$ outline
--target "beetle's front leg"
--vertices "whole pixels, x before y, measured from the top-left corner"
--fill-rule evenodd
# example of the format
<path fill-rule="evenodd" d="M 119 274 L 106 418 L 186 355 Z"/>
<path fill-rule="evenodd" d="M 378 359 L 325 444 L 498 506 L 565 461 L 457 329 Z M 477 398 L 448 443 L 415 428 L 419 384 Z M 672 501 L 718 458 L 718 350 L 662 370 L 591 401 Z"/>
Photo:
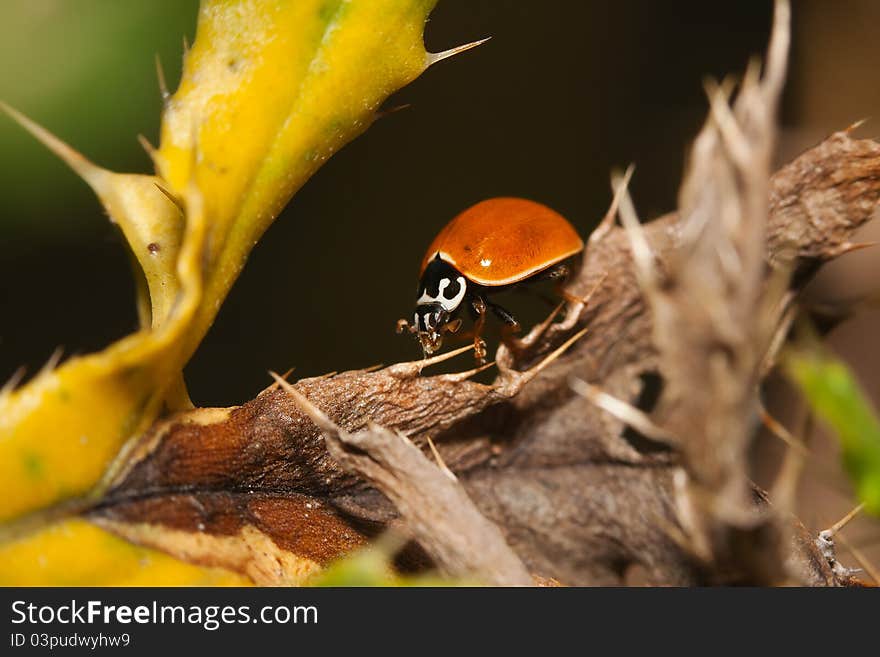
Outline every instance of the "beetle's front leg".
<path fill-rule="evenodd" d="M 469 301 L 468 308 L 474 320 L 474 352 L 475 358 L 480 365 L 485 364 L 487 351 L 485 341 L 480 337 L 485 323 L 487 304 L 483 297 L 475 296 Z"/>
<path fill-rule="evenodd" d="M 417 333 L 417 327 L 415 324 L 411 324 L 405 319 L 399 319 L 396 324 L 396 333 L 401 334 L 406 331 L 408 331 L 413 334 Z"/>

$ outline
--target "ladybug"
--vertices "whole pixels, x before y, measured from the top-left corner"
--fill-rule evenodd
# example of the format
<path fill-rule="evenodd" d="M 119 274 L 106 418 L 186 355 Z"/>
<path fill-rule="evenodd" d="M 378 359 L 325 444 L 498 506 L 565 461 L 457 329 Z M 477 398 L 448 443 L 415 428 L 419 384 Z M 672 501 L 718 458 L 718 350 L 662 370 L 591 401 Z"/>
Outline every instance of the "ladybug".
<path fill-rule="evenodd" d="M 456 333 L 462 324 L 458 316 L 463 306 L 474 319 L 474 342 L 477 361 L 485 360 L 485 343 L 479 338 L 488 310 L 505 323 L 507 334 L 518 331 L 520 325 L 510 312 L 490 300 L 490 295 L 539 279 L 565 279 L 570 271 L 564 261 L 584 250 L 584 242 L 573 227 L 562 215 L 539 203 L 521 198 L 502 197 L 485 200 L 465 210 L 450 221 L 433 240 L 422 260 L 413 325 L 402 319 L 398 323 L 398 333 L 406 329 L 418 336 L 426 356 L 439 350 L 445 333 Z"/>

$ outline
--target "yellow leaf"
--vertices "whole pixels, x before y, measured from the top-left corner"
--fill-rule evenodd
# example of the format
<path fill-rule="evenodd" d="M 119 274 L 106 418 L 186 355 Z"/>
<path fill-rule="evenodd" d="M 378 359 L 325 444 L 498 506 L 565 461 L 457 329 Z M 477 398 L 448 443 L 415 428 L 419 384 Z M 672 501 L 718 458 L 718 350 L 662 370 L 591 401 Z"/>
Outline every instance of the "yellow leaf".
<path fill-rule="evenodd" d="M 21 539 L 0 543 L 0 586 L 243 586 L 251 583 L 248 578 L 221 568 L 209 568 L 186 563 L 158 551 L 136 546 L 83 520 L 75 519 L 51 525 Z"/>
<path fill-rule="evenodd" d="M 192 176 L 203 191 L 213 223 L 204 301 L 188 337 L 187 350 L 194 350 L 215 318 L 216 312 L 241 270 L 252 247 L 299 187 L 336 151 L 368 127 L 383 99 L 418 76 L 433 61 L 423 46 L 422 33 L 426 17 L 437 0 L 205 0 L 201 3 L 195 44 L 186 57 L 182 79 L 163 116 L 161 144 L 154 158 L 160 175 L 177 195 Z M 198 147 L 199 157 L 193 159 L 193 146 Z"/>
<path fill-rule="evenodd" d="M 205 238 L 205 219 L 199 192 L 191 187 L 187 192 L 187 223 L 175 273 L 180 289 L 166 320 L 155 330 L 145 329 L 121 340 L 99 353 L 72 359 L 54 370 L 42 372 L 22 388 L 0 394 L 0 520 L 10 520 L 22 514 L 91 491 L 127 438 L 144 431 L 159 413 L 164 393 L 176 382 L 184 362 L 181 337 L 192 321 L 202 295 L 202 255 Z"/>

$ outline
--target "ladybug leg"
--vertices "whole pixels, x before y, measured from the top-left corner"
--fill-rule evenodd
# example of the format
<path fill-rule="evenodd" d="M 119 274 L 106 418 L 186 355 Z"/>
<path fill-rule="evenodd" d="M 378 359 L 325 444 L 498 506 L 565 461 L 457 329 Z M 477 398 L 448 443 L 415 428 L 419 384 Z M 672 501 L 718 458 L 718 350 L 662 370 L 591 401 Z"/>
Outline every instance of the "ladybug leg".
<path fill-rule="evenodd" d="M 547 279 L 556 281 L 555 292 L 569 303 L 577 304 L 581 304 L 585 303 L 584 299 L 576 296 L 567 291 L 564 287 L 571 273 L 570 267 L 565 264 L 560 264 L 551 268 L 545 275 Z"/>
<path fill-rule="evenodd" d="M 521 326 L 516 318 L 506 309 L 492 302 L 486 301 L 488 307 L 493 313 L 497 317 L 504 323 L 502 331 L 502 341 L 506 343 L 510 341 L 513 336 L 521 330 Z"/>
<path fill-rule="evenodd" d="M 399 319 L 396 324 L 396 333 L 401 334 L 406 331 L 408 331 L 413 334 L 417 333 L 417 328 L 414 324 L 412 325 L 405 319 Z"/>
<path fill-rule="evenodd" d="M 565 307 L 567 301 L 561 301 L 555 308 L 546 319 L 532 329 L 529 334 L 521 338 L 510 335 L 504 341 L 505 345 L 515 354 L 521 354 L 545 336 L 561 310 Z"/>
<path fill-rule="evenodd" d="M 588 305 L 590 300 L 607 278 L 607 274 L 603 274 L 590 291 L 583 297 L 579 297 L 570 293 L 563 289 L 564 279 L 560 280 L 556 292 L 564 299 L 545 320 L 531 330 L 528 335 L 521 338 L 515 338 L 504 341 L 509 349 L 516 354 L 520 354 L 537 343 L 546 336 L 552 327 L 558 327 L 553 330 L 561 330 L 566 331 L 573 328 L 579 317 L 582 309 Z M 559 323 L 555 322 L 556 317 L 568 305 L 568 312 L 563 321 Z M 553 277 L 560 278 L 568 273 L 563 271 L 558 273 Z"/>
<path fill-rule="evenodd" d="M 474 350 L 475 358 L 479 364 L 485 363 L 487 350 L 485 341 L 480 337 L 482 332 L 486 317 L 487 303 L 482 297 L 474 296 L 470 301 L 468 308 L 475 321 L 473 330 L 474 338 Z"/>
<path fill-rule="evenodd" d="M 571 273 L 570 267 L 566 264 L 562 263 L 550 268 L 545 275 L 546 278 L 552 280 L 558 280 L 560 286 L 567 280 Z"/>

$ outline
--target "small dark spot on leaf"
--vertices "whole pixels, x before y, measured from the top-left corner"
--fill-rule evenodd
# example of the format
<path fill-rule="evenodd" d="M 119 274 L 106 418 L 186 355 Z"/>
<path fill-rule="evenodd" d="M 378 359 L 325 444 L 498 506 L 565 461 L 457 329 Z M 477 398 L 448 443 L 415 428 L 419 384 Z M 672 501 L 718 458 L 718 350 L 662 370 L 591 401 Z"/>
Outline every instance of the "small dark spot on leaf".
<path fill-rule="evenodd" d="M 339 19 L 345 8 L 341 0 L 326 0 L 319 9 L 319 18 L 322 23 L 328 23 L 335 18 Z"/>
<path fill-rule="evenodd" d="M 153 242 L 153 243 L 148 244 L 147 248 L 150 254 L 155 255 L 160 251 L 160 245 L 157 243 Z"/>
<path fill-rule="evenodd" d="M 42 477 L 44 466 L 42 458 L 38 455 L 31 453 L 24 455 L 24 466 L 29 476 L 35 479 L 38 479 Z"/>

